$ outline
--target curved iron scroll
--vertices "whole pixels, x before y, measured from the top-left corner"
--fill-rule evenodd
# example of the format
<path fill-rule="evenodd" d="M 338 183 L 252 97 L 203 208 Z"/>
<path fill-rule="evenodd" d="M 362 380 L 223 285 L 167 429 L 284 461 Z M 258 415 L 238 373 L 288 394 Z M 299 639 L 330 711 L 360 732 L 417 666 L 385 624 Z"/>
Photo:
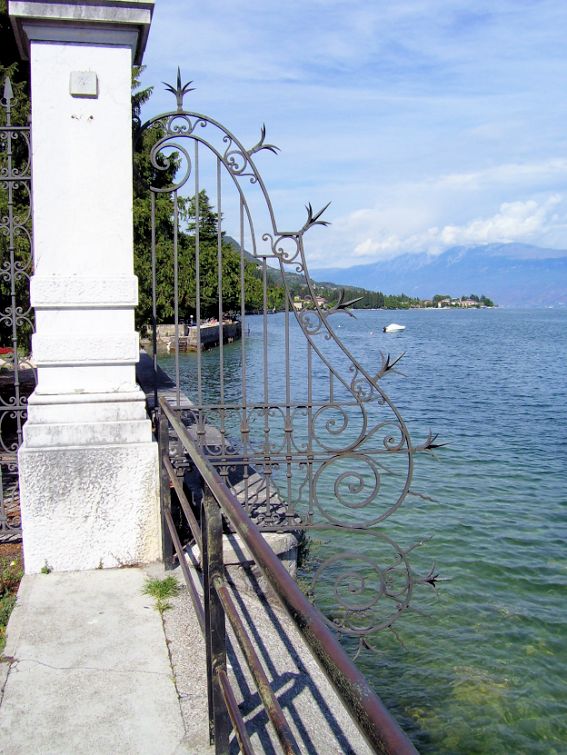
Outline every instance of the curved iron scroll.
<path fill-rule="evenodd" d="M 270 197 L 253 157 L 262 151 L 277 152 L 277 147 L 266 142 L 266 128 L 262 126 L 259 141 L 249 149 L 214 118 L 185 110 L 182 102 L 190 87 L 182 84 L 179 72 L 176 86 L 166 86 L 176 97 L 177 109 L 152 118 L 139 128 L 137 139 L 149 132 L 156 134 L 149 158 L 155 174 L 150 190 L 154 220 L 159 196 L 170 198 L 174 224 L 171 252 L 173 263 L 174 336 L 168 345 L 174 354 L 175 403 L 203 451 L 263 531 L 329 532 L 331 555 L 319 558 L 310 578 L 312 596 L 332 590 L 335 602 L 329 623 L 339 632 L 357 639 L 361 646 L 368 646 L 368 634 L 391 626 L 408 607 L 416 584 L 436 584 L 433 570 L 424 577 L 414 573 L 408 557 L 415 546 L 402 548 L 380 528 L 411 494 L 415 454 L 437 448 L 436 436 L 430 434 L 421 444 L 414 444 L 402 416 L 381 385 L 400 360 L 385 353 L 374 371 L 357 360 L 332 326 L 331 319 L 339 314 L 353 315 L 343 293 L 332 307 L 321 302 L 307 268 L 304 240 L 310 228 L 328 225 L 322 214 L 307 204 L 307 219 L 297 232 L 279 229 Z M 218 219 L 216 242 L 218 285 L 218 348 L 215 358 L 205 354 L 207 326 L 202 317 L 203 244 L 200 211 L 201 191 L 210 173 Z M 223 258 L 228 253 L 223 233 L 226 182 L 236 189 L 235 215 L 238 238 L 240 305 L 238 315 L 241 334 L 240 347 L 224 345 L 231 324 L 226 320 L 223 299 Z M 275 265 L 284 290 L 281 355 L 275 360 L 268 292 Z M 256 263 L 256 279 L 262 283 L 262 306 L 251 333 L 245 274 L 251 259 Z M 184 324 L 180 281 L 192 279 L 195 287 L 194 323 Z M 193 277 L 182 276 L 180 268 L 182 234 L 192 246 Z M 187 363 L 180 358 L 180 349 L 191 341 L 196 350 L 193 381 L 183 376 Z M 288 272 L 301 275 L 307 292 L 299 308 L 289 285 Z M 182 210 L 188 206 L 182 192 L 194 195 L 191 229 L 183 228 Z M 156 230 L 152 234 L 154 319 L 157 311 L 155 285 L 161 269 L 156 264 Z M 160 344 L 156 320 L 152 324 L 155 365 Z M 260 364 L 250 362 L 250 347 L 255 348 Z M 235 348 L 239 348 L 238 370 L 233 369 Z M 204 169 L 204 159 L 212 160 L 208 169 Z"/>

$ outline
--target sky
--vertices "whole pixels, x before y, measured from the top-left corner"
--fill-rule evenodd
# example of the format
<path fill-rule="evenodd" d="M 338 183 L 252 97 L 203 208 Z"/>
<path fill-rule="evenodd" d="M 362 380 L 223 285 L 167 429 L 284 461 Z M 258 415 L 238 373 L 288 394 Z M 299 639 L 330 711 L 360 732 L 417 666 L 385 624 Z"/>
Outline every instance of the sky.
<path fill-rule="evenodd" d="M 305 244 L 310 268 L 347 267 L 412 253 L 438 254 L 453 246 L 516 241 L 567 252 L 567 2 L 562 0 L 241 0 L 157 0 L 145 58 L 144 84 L 156 87 L 144 114 L 147 118 L 172 107 L 172 97 L 163 91 L 162 81 L 174 82 L 179 65 L 184 81 L 192 79 L 195 90 L 186 97 L 185 106 L 219 120 L 250 146 L 256 143 L 262 123 L 267 125 L 267 141 L 281 147 L 281 154 L 259 153 L 255 161 L 268 187 L 280 228 L 296 230 L 303 225 L 308 201 L 316 209 L 332 202 L 325 215 L 331 226 L 310 230 Z"/>

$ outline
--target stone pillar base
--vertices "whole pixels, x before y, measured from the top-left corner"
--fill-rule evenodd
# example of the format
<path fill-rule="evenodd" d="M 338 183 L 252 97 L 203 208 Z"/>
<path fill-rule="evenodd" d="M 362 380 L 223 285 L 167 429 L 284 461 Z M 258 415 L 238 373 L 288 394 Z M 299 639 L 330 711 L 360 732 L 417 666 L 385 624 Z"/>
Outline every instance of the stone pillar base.
<path fill-rule="evenodd" d="M 161 559 L 161 532 L 158 501 L 159 495 L 157 444 L 149 442 L 116 446 L 67 447 L 35 449 L 22 446 L 19 453 L 25 573 L 39 573 L 45 566 L 56 571 L 69 571 L 115 567 L 151 562 Z"/>

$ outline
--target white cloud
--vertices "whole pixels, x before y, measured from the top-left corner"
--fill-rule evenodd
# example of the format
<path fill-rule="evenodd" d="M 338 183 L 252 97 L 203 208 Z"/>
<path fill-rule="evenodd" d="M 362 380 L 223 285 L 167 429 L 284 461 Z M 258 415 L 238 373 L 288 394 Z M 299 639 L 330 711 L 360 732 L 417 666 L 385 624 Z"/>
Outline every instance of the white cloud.
<path fill-rule="evenodd" d="M 561 196 L 553 195 L 542 205 L 533 200 L 503 203 L 496 214 L 488 218 L 478 218 L 463 226 L 447 225 L 440 230 L 438 237 L 440 247 L 445 248 L 455 245 L 471 245 L 498 242 L 528 241 L 540 237 L 552 220 L 553 211 L 561 202 Z"/>
<path fill-rule="evenodd" d="M 430 184 L 440 188 L 463 189 L 473 189 L 477 190 L 487 186 L 492 188 L 496 186 L 525 185 L 532 185 L 536 182 L 549 182 L 558 177 L 563 180 L 567 180 L 567 159 L 561 158 L 551 158 L 546 160 L 537 162 L 506 163 L 488 167 L 484 169 L 462 173 L 452 173 L 431 179 Z"/>
<path fill-rule="evenodd" d="M 562 196 L 555 194 L 540 202 L 533 199 L 501 203 L 497 212 L 491 216 L 476 218 L 462 225 L 448 224 L 440 227 L 432 226 L 422 231 L 404 236 L 391 233 L 381 229 L 373 235 L 364 237 L 355 244 L 351 255 L 359 261 L 368 261 L 380 258 L 394 257 L 401 253 L 410 253 L 427 252 L 431 254 L 437 254 L 452 246 L 497 243 L 537 241 L 555 225 L 564 225 L 565 207 L 562 213 L 558 211 L 562 204 Z M 357 222 L 364 218 L 367 222 L 371 216 L 370 211 L 358 211 L 345 221 L 351 232 L 355 231 Z"/>

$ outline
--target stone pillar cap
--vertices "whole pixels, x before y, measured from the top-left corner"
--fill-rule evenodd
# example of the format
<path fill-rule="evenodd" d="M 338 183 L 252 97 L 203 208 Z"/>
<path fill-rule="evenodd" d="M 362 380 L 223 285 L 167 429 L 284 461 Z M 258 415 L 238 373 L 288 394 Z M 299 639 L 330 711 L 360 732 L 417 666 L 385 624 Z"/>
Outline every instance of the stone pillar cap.
<path fill-rule="evenodd" d="M 155 0 L 63 0 L 59 1 L 47 0 L 9 0 L 8 9 L 19 51 L 23 59 L 28 59 L 30 42 L 37 41 L 127 46 L 132 49 L 134 64 L 141 64 L 150 26 Z"/>

